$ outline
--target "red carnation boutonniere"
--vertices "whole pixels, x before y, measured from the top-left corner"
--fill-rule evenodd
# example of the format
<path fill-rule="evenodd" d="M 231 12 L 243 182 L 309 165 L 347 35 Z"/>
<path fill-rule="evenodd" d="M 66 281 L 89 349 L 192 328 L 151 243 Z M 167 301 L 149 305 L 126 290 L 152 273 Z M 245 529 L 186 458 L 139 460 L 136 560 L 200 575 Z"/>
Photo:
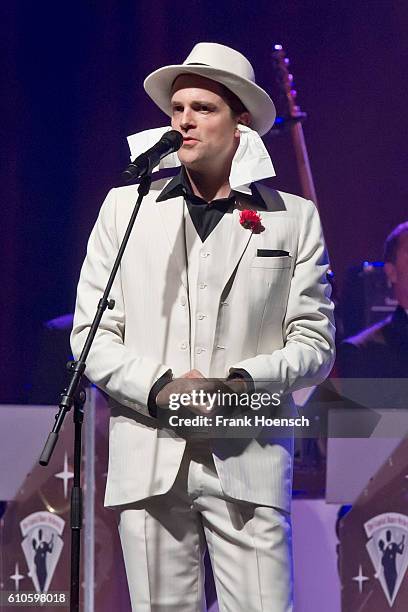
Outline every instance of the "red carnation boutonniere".
<path fill-rule="evenodd" d="M 265 229 L 261 222 L 261 217 L 255 210 L 246 209 L 240 212 L 240 225 L 246 229 L 250 229 L 253 233 L 258 234 L 264 231 Z"/>

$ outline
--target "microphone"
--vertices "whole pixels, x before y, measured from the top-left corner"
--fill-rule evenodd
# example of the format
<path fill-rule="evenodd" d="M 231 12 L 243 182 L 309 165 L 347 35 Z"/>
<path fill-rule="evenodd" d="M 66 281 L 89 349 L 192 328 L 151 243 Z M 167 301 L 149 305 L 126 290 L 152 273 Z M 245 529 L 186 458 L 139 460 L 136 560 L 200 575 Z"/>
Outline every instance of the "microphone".
<path fill-rule="evenodd" d="M 181 133 L 175 130 L 171 130 L 166 132 L 157 143 L 145 152 L 140 155 L 132 162 L 129 165 L 122 174 L 122 178 L 126 182 L 140 178 L 150 173 L 154 167 L 158 165 L 162 158 L 178 150 L 181 146 L 183 142 L 183 138 Z"/>

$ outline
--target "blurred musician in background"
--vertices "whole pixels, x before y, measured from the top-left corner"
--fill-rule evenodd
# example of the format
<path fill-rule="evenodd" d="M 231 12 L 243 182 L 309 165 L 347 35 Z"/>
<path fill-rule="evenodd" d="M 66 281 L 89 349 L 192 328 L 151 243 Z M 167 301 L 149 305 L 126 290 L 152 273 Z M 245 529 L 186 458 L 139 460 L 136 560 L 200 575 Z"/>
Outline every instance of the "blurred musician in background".
<path fill-rule="evenodd" d="M 344 378 L 406 378 L 408 373 L 408 221 L 397 226 L 389 235 L 385 241 L 384 254 L 384 267 L 388 282 L 392 286 L 394 295 L 398 305 L 394 312 L 385 319 L 353 336 L 345 339 L 339 347 L 337 362 L 339 373 Z"/>

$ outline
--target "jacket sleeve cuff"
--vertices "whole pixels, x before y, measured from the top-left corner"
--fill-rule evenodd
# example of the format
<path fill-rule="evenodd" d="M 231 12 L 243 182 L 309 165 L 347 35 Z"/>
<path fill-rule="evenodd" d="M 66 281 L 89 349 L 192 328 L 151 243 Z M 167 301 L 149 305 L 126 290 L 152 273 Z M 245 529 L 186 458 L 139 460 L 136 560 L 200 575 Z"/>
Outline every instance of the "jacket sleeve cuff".
<path fill-rule="evenodd" d="M 147 403 L 148 412 L 153 418 L 157 418 L 157 413 L 158 407 L 156 401 L 157 396 L 162 389 L 173 379 L 173 374 L 171 369 L 169 369 L 154 383 L 149 393 Z"/>
<path fill-rule="evenodd" d="M 247 393 L 253 393 L 255 389 L 254 381 L 252 377 L 246 369 L 240 368 L 231 368 L 229 371 L 229 375 L 226 380 L 232 380 L 238 378 L 243 379 L 247 386 Z"/>

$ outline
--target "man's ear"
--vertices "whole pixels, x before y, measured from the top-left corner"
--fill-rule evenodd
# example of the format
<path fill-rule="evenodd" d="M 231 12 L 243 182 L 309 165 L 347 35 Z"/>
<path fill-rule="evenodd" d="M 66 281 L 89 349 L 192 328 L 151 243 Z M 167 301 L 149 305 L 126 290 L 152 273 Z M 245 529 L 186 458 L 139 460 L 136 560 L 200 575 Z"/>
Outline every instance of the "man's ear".
<path fill-rule="evenodd" d="M 247 111 L 246 111 L 242 113 L 237 117 L 237 123 L 239 123 L 249 127 L 251 127 L 251 123 L 252 119 L 250 113 Z"/>
<path fill-rule="evenodd" d="M 384 265 L 384 270 L 387 277 L 388 284 L 391 285 L 397 282 L 397 278 L 396 269 L 394 264 L 390 262 L 386 262 Z"/>

